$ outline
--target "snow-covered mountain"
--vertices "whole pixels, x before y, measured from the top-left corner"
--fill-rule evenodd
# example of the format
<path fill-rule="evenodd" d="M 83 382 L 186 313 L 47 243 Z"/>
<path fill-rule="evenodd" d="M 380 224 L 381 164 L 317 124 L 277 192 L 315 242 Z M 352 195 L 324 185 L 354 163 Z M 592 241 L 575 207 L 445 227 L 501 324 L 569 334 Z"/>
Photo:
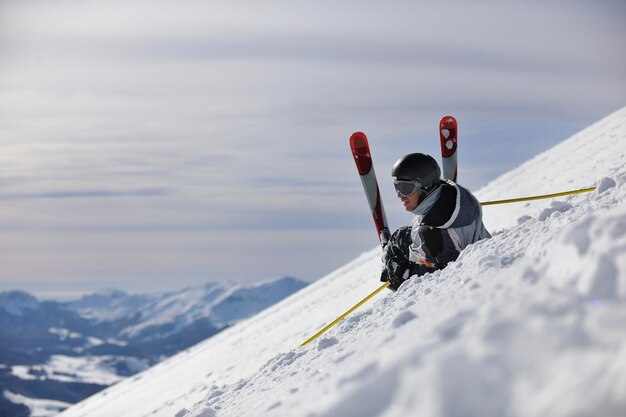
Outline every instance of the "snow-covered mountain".
<path fill-rule="evenodd" d="M 112 322 L 131 317 L 135 317 L 129 324 L 119 331 L 119 335 L 125 339 L 161 339 L 172 335 L 200 320 L 207 319 L 217 328 L 222 328 L 251 316 L 304 287 L 306 283 L 292 277 L 284 277 L 279 279 L 248 286 L 208 283 L 202 286 L 192 287 L 173 292 L 130 295 L 118 290 L 108 290 L 85 296 L 68 304 L 69 309 L 76 311 L 83 317 L 100 322 Z"/>
<path fill-rule="evenodd" d="M 253 315 L 306 286 L 305 282 L 289 277 L 247 286 L 210 283 L 173 292 L 138 295 L 130 295 L 120 291 L 108 290 L 85 296 L 69 303 L 41 302 L 31 295 L 20 291 L 0 293 L 0 415 L 22 413 L 14 404 L 26 403 L 34 414 L 41 416 L 51 415 L 84 398 L 151 366 L 163 359 L 219 332 L 231 325 Z"/>
<path fill-rule="evenodd" d="M 124 317 L 134 316 L 141 308 L 144 305 L 151 300 L 163 296 L 163 294 L 134 294 L 130 295 L 123 291 L 112 289 L 106 289 L 89 294 L 68 303 L 68 308 L 79 313 L 83 317 L 101 322 L 108 321 L 114 321 Z"/>
<path fill-rule="evenodd" d="M 481 201 L 547 193 L 596 185 L 596 192 L 554 199 L 484 208 L 484 217 L 493 237 L 468 247 L 457 260 L 445 269 L 405 283 L 396 294 L 385 290 L 316 341 L 302 348 L 297 345 L 379 286 L 380 249 L 373 250 L 254 317 L 66 410 L 61 416 L 117 417 L 170 416 L 182 417 L 281 416 L 403 417 L 408 416 L 622 416 L 626 405 L 626 107 L 504 175 L 476 193 Z"/>
<path fill-rule="evenodd" d="M 0 309 L 6 310 L 5 312 L 14 316 L 23 316 L 24 312 L 30 310 L 34 310 L 39 307 L 39 303 L 37 299 L 30 294 L 20 291 L 10 291 L 6 292 L 0 293 Z"/>

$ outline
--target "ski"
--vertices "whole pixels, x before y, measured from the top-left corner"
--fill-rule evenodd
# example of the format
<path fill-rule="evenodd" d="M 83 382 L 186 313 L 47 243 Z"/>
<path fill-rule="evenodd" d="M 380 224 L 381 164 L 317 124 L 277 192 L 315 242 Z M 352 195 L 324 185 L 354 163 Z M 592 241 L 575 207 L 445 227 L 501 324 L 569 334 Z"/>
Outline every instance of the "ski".
<path fill-rule="evenodd" d="M 390 233 L 387 220 L 381 198 L 367 138 L 365 134 L 361 132 L 356 132 L 350 136 L 350 145 L 352 152 L 372 214 L 381 245 L 385 247 L 390 237 Z"/>
<path fill-rule="evenodd" d="M 457 181 L 457 175 L 458 171 L 457 166 L 457 122 L 455 118 L 451 116 L 446 116 L 441 119 L 439 124 L 440 142 L 441 146 L 443 175 L 444 179 L 449 179 L 455 182 Z"/>

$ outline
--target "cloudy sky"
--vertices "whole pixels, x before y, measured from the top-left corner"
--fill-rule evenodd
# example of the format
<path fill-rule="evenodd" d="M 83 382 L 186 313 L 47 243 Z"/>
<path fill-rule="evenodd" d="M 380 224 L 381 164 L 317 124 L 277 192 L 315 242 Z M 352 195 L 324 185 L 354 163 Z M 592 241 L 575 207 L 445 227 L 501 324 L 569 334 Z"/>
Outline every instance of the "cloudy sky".
<path fill-rule="evenodd" d="M 394 161 L 405 153 L 419 151 L 438 155 L 437 120 L 450 113 L 460 122 L 460 183 L 475 190 L 511 168 L 626 104 L 626 6 L 623 1 L 512 2 L 332 1 L 32 1 L 0 1 L 0 290 L 20 288 L 44 297 L 69 296 L 110 286 L 133 292 L 172 289 L 218 279 L 242 283 L 290 275 L 313 281 L 378 244 L 371 218 L 348 147 L 349 134 L 358 130 L 368 133 L 390 223 L 394 228 L 411 221 L 396 202 L 388 174 Z"/>

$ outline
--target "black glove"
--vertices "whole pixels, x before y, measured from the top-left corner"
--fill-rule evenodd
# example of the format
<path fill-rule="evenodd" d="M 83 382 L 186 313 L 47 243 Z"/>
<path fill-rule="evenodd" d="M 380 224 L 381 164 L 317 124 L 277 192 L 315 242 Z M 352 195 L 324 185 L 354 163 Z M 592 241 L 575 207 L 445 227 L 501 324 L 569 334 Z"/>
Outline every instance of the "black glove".
<path fill-rule="evenodd" d="M 411 244 L 411 227 L 400 227 L 391 237 L 387 245 L 384 247 L 382 259 L 383 267 L 380 280 L 383 282 L 390 282 L 389 288 L 396 291 L 402 283 L 412 275 L 412 265 L 409 261 L 408 254 L 409 245 Z"/>
<path fill-rule="evenodd" d="M 395 263 L 387 262 L 381 274 L 381 282 L 389 281 L 390 283 L 389 288 L 395 291 L 400 287 L 400 285 L 414 275 L 421 276 L 430 273 L 442 268 L 438 265 L 428 266 L 424 264 L 419 264 L 407 261 L 406 263 Z"/>
<path fill-rule="evenodd" d="M 400 278 L 397 276 L 393 274 L 389 274 L 389 272 L 385 269 L 382 270 L 380 281 L 383 282 L 388 282 L 391 284 L 387 287 L 395 292 L 404 281 L 404 279 Z"/>
<path fill-rule="evenodd" d="M 411 267 L 416 264 L 411 263 L 403 257 L 388 258 L 385 259 L 380 281 L 384 282 L 389 281 L 390 283 L 389 289 L 397 290 L 403 282 L 411 276 L 412 269 Z"/>

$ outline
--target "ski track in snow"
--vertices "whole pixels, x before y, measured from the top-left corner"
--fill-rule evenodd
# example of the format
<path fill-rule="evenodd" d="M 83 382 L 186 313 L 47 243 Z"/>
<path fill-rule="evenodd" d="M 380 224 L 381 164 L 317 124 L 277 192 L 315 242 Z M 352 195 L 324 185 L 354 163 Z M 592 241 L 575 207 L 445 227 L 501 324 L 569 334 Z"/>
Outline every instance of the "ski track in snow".
<path fill-rule="evenodd" d="M 484 208 L 485 221 L 493 237 L 470 246 L 444 270 L 408 281 L 394 294 L 385 290 L 311 344 L 299 349 L 297 345 L 379 286 L 380 249 L 373 250 L 262 313 L 146 371 L 68 409 L 62 416 L 170 416 L 185 417 L 274 416 L 366 417 L 417 416 L 621 416 L 626 408 L 626 171 L 626 107 L 503 176 L 476 193 L 481 201 L 539 194 L 598 185 L 596 192 L 547 200 Z"/>

